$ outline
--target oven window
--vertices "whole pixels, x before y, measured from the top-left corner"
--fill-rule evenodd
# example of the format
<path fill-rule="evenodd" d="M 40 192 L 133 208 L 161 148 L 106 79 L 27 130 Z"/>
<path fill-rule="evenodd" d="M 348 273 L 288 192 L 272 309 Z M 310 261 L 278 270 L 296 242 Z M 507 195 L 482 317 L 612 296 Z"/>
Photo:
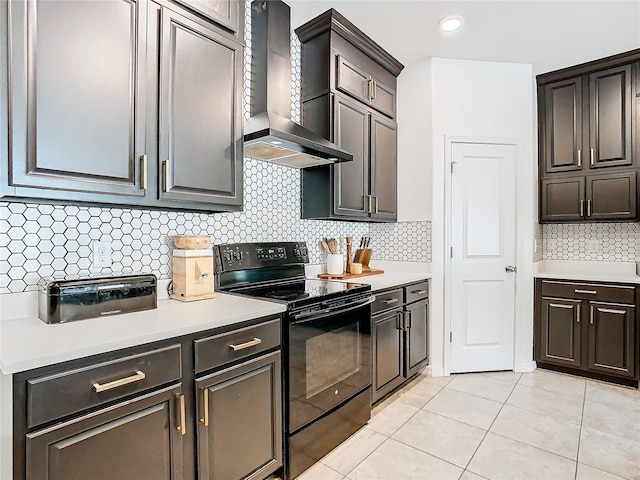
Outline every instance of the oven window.
<path fill-rule="evenodd" d="M 310 398 L 322 391 L 357 373 L 361 366 L 361 335 L 358 328 L 360 326 L 356 323 L 315 336 L 306 340 L 306 399 Z"/>

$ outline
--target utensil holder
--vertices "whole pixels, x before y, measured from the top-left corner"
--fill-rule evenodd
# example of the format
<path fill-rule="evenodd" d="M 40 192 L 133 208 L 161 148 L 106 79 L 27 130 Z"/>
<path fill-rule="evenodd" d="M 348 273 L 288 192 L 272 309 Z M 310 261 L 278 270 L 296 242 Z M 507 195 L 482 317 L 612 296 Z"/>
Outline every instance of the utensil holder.
<path fill-rule="evenodd" d="M 344 273 L 344 256 L 341 254 L 327 254 L 327 273 L 333 275 L 338 275 Z"/>
<path fill-rule="evenodd" d="M 373 251 L 370 249 L 364 249 L 360 259 L 358 263 L 362 264 L 363 271 L 367 271 L 371 270 L 369 266 Z"/>

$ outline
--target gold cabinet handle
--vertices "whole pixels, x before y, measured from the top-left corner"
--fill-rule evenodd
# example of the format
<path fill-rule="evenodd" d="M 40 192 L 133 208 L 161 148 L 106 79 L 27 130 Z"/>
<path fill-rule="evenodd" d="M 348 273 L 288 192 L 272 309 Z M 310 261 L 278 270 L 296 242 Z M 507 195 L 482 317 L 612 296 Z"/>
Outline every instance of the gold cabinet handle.
<path fill-rule="evenodd" d="M 146 375 L 141 371 L 137 370 L 135 374 L 130 376 L 102 384 L 96 382 L 92 384 L 93 387 L 96 393 L 107 391 L 112 389 L 139 381 L 145 379 Z"/>
<path fill-rule="evenodd" d="M 597 291 L 593 290 L 587 290 L 579 289 L 575 289 L 574 292 L 578 294 L 589 294 L 596 295 L 597 293 Z"/>
<path fill-rule="evenodd" d="M 372 99 L 376 99 L 377 95 L 377 84 L 376 80 L 373 80 L 373 92 Z"/>
<path fill-rule="evenodd" d="M 178 423 L 177 430 L 180 431 L 183 436 L 186 435 L 186 419 L 185 400 L 184 395 L 180 394 L 176 394 L 176 400 L 178 404 L 177 408 L 178 412 Z"/>
<path fill-rule="evenodd" d="M 582 166 L 581 151 L 579 148 L 577 151 L 578 165 L 579 168 L 583 167 Z"/>
<path fill-rule="evenodd" d="M 202 389 L 202 395 L 203 415 L 201 419 L 200 417 L 200 422 L 206 427 L 208 426 L 209 422 L 209 411 L 208 406 L 209 408 L 208 401 L 209 391 L 206 387 Z"/>
<path fill-rule="evenodd" d="M 162 163 L 163 175 L 163 184 L 162 189 L 164 193 L 168 193 L 168 177 L 169 161 L 165 159 Z"/>
<path fill-rule="evenodd" d="M 411 310 L 406 312 L 407 316 L 407 330 L 410 330 L 412 327 L 412 314 Z"/>
<path fill-rule="evenodd" d="M 581 306 L 579 303 L 577 306 L 576 319 L 576 323 L 580 323 L 581 311 Z"/>
<path fill-rule="evenodd" d="M 253 338 L 252 340 L 239 344 L 229 344 L 229 348 L 231 348 L 234 352 L 237 351 L 261 344 L 262 340 L 259 338 Z"/>
<path fill-rule="evenodd" d="M 414 294 L 421 295 L 427 293 L 427 291 L 425 290 L 416 290 L 411 292 Z"/>
<path fill-rule="evenodd" d="M 580 216 L 583 217 L 584 215 L 584 200 L 581 199 L 580 202 Z"/>
<path fill-rule="evenodd" d="M 367 213 L 371 213 L 373 212 L 372 207 L 372 197 L 373 196 L 369 195 L 364 196 L 367 198 L 368 202 L 368 204 Z"/>
<path fill-rule="evenodd" d="M 381 303 L 388 304 L 393 304 L 398 302 L 400 300 L 396 298 L 392 298 L 392 299 L 385 300 Z"/>
<path fill-rule="evenodd" d="M 369 79 L 368 82 L 368 95 L 370 99 L 373 99 L 374 97 L 374 83 L 373 79 Z"/>
<path fill-rule="evenodd" d="M 594 166 L 594 150 L 592 147 L 590 150 L 590 165 L 593 166 Z"/>
<path fill-rule="evenodd" d="M 141 169 L 141 182 L 140 180 L 141 189 L 146 190 L 147 188 L 147 155 L 145 154 L 140 157 Z"/>
<path fill-rule="evenodd" d="M 587 202 L 587 217 L 590 217 L 592 212 L 591 213 L 592 209 L 591 206 L 592 202 L 591 199 L 588 199 Z"/>
<path fill-rule="evenodd" d="M 375 212 L 373 213 L 378 214 L 379 212 L 379 203 L 378 196 L 374 196 L 375 202 Z"/>
<path fill-rule="evenodd" d="M 593 325 L 594 323 L 594 307 L 592 304 L 590 307 L 590 324 Z"/>

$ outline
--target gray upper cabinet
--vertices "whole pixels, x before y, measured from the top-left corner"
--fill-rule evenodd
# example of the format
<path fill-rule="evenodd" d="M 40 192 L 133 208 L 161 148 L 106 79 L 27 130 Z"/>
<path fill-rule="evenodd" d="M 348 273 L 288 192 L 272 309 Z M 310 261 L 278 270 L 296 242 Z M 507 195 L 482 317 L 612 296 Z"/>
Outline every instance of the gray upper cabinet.
<path fill-rule="evenodd" d="M 0 14 L 11 28 L 0 31 L 9 41 L 9 55 L 0 56 L 3 72 L 9 72 L 8 126 L 0 123 L 1 133 L 9 138 L 7 156 L 8 168 L 1 168 L 0 193 L 5 196 L 60 202 L 68 201 L 158 208 L 215 211 L 236 211 L 242 208 L 242 138 L 241 97 L 243 66 L 243 20 L 238 2 L 192 2 L 208 6 L 222 15 L 226 11 L 233 28 L 218 19 L 215 23 L 180 5 L 163 0 L 53 1 L 21 1 L 3 2 Z"/>
<path fill-rule="evenodd" d="M 237 0 L 178 0 L 180 3 L 189 8 L 224 27 L 237 35 L 242 34 L 241 23 L 241 19 L 243 14 L 244 2 Z"/>
<path fill-rule="evenodd" d="M 178 201 L 236 205 L 242 205 L 242 122 L 240 88 L 242 81 L 242 47 L 214 31 L 188 19 L 170 10 L 162 8 L 161 34 L 159 158 L 161 167 L 160 184 L 160 198 Z"/>
<path fill-rule="evenodd" d="M 331 9 L 295 30 L 302 44 L 302 124 L 311 130 L 337 144 L 354 155 L 354 160 L 329 167 L 304 169 L 302 175 L 302 217 L 364 221 L 395 221 L 397 217 L 397 126 L 395 122 L 397 77 L 404 67 L 396 60 L 335 10 Z"/>
<path fill-rule="evenodd" d="M 9 156 L 10 164 L 7 192 L 18 196 L 43 193 L 36 189 L 56 190 L 61 198 L 81 199 L 95 193 L 141 197 L 145 196 L 143 173 L 139 159 L 145 152 L 144 115 L 143 103 L 133 100 L 145 98 L 145 73 L 144 54 L 146 33 L 146 3 L 122 0 L 99 2 L 88 1 L 58 2 L 39 1 L 27 2 L 8 2 L 8 12 L 11 29 L 9 40 L 11 54 L 9 122 L 11 135 Z"/>

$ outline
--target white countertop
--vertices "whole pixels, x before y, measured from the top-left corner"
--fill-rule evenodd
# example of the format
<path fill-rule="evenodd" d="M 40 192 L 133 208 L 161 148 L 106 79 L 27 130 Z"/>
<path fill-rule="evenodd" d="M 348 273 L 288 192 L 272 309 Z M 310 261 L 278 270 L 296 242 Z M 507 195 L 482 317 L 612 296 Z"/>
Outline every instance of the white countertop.
<path fill-rule="evenodd" d="M 158 300 L 158 309 L 103 318 L 90 319 L 61 324 L 46 324 L 35 316 L 4 321 L 0 322 L 2 344 L 0 351 L 0 369 L 5 375 L 88 356 L 225 326 L 249 320 L 280 313 L 285 311 L 286 305 L 220 293 L 216 293 L 216 298 L 186 303 L 170 299 Z"/>
<path fill-rule="evenodd" d="M 537 278 L 543 278 L 586 281 L 595 281 L 640 284 L 640 277 L 637 273 L 638 265 L 634 262 L 605 262 L 583 261 L 544 260 L 539 262 L 534 263 L 534 276 Z"/>

